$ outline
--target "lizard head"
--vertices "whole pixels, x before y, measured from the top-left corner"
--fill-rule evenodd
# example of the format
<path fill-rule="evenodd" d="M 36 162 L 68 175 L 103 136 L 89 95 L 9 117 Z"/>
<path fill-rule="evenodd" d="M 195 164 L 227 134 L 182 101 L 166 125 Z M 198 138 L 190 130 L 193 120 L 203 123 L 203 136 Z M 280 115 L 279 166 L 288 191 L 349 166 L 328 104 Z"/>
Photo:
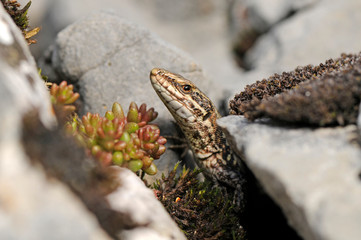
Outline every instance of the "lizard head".
<path fill-rule="evenodd" d="M 180 121 L 190 123 L 201 121 L 205 121 L 211 117 L 218 118 L 218 113 L 210 99 L 193 84 L 190 80 L 186 79 L 180 75 L 172 73 L 164 69 L 154 68 L 150 74 L 150 79 L 153 87 L 163 102 L 178 122 Z"/>

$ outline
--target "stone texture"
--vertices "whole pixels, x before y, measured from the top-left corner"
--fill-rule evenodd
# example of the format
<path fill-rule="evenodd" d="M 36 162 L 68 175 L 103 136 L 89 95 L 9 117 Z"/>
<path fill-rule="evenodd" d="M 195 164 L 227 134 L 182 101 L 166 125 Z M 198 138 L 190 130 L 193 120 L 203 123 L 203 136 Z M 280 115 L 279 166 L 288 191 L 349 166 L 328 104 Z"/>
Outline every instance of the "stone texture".
<path fill-rule="evenodd" d="M 156 198 L 152 190 L 148 189 L 140 179 L 134 173 L 127 169 L 114 166 L 113 168 L 117 170 L 119 180 L 122 184 L 117 189 L 109 195 L 107 197 L 112 209 L 129 215 L 132 221 L 142 227 L 134 228 L 136 229 L 122 230 L 119 234 L 119 239 L 126 239 L 149 240 L 153 239 L 156 240 L 161 239 L 167 240 L 178 239 L 176 240 L 186 239 L 184 235 L 166 211 L 161 203 Z"/>
<path fill-rule="evenodd" d="M 162 40 L 148 31 L 133 24 L 111 13 L 102 13 L 92 15 L 85 19 L 70 26 L 59 33 L 52 56 L 52 66 L 56 72 L 65 78 L 76 83 L 80 88 L 80 92 L 84 101 L 84 111 L 93 111 L 104 113 L 106 107 L 110 107 L 114 101 L 118 101 L 124 106 L 128 106 L 131 100 L 138 102 L 146 102 L 157 109 L 161 119 L 169 115 L 167 110 L 158 99 L 149 82 L 149 73 L 152 68 L 158 66 L 177 72 L 194 81 L 204 91 L 213 96 L 217 94 L 203 74 L 201 69 L 190 56 Z"/>
<path fill-rule="evenodd" d="M 35 62 L 30 53 L 26 43 L 21 33 L 0 5 L 0 94 L 1 98 L 0 105 L 0 200 L 0 239 L 110 239 L 106 233 L 100 228 L 96 219 L 81 202 L 65 185 L 54 179 L 50 179 L 39 165 L 31 163 L 25 153 L 21 144 L 22 118 L 29 112 L 34 110 L 38 112 L 44 125 L 48 127 L 54 126 L 55 121 L 51 111 L 49 96 L 45 86 L 38 74 Z"/>
<path fill-rule="evenodd" d="M 361 195 L 361 181 L 359 177 L 361 170 L 361 154 L 360 145 L 351 144 L 350 140 L 356 137 L 357 129 L 355 125 L 351 125 L 344 127 L 311 129 L 307 128 L 278 126 L 265 121 L 261 122 L 250 123 L 241 116 L 229 116 L 219 120 L 218 124 L 225 130 L 233 145 L 238 151 L 244 150 L 245 156 L 245 162 L 267 192 L 282 209 L 288 220 L 290 225 L 294 227 L 303 238 L 308 239 L 359 239 L 361 232 L 359 226 L 361 219 L 361 208 L 359 202 Z"/>
<path fill-rule="evenodd" d="M 17 142 L 13 140 L 6 143 L 2 143 L 0 149 L 0 156 L 1 160 L 0 165 L 1 172 L 0 183 L 1 192 L 0 197 L 1 204 L 0 213 L 0 239 L 27 239 L 31 240 L 44 239 L 110 239 L 107 235 L 100 227 L 95 217 L 91 214 L 77 197 L 66 187 L 61 183 L 52 178 L 51 182 L 41 168 L 32 166 L 26 157 L 22 154 L 22 150 Z"/>
<path fill-rule="evenodd" d="M 78 20 L 88 16 L 91 12 L 109 9 L 123 18 L 144 26 L 152 31 L 168 42 L 191 54 L 196 61 L 201 64 L 207 76 L 216 83 L 218 89 L 224 88 L 228 89 L 232 89 L 232 83 L 239 81 L 242 72 L 238 67 L 234 61 L 231 48 L 228 27 L 227 10 L 231 1 L 205 0 L 185 0 L 181 1 L 173 0 L 156 0 L 152 1 L 146 0 L 115 0 L 93 1 L 77 0 L 79 1 L 64 0 L 60 1 L 52 0 L 48 3 L 47 13 L 43 20 L 39 23 L 32 23 L 35 25 L 42 25 L 42 30 L 39 34 L 39 43 L 32 47 L 36 56 L 41 56 L 46 48 L 54 41 L 56 33 L 70 24 Z"/>

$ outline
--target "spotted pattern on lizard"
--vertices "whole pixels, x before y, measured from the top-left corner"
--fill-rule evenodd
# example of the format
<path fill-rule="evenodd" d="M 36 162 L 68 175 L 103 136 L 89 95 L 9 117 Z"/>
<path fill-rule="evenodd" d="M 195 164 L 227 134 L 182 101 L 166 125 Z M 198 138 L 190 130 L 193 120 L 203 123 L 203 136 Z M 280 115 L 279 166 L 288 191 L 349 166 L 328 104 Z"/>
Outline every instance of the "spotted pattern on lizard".
<path fill-rule="evenodd" d="M 244 208 L 244 197 L 245 179 L 243 173 L 244 171 L 240 160 L 230 147 L 223 132 L 217 124 L 216 120 L 221 117 L 211 100 L 193 84 L 190 80 L 186 79 L 180 75 L 172 73 L 164 69 L 154 68 L 150 74 L 150 79 L 153 87 L 160 98 L 173 116 L 183 132 L 192 151 L 197 165 L 204 170 L 204 174 L 216 183 L 221 185 L 225 184 L 235 189 L 235 202 L 240 209 Z"/>

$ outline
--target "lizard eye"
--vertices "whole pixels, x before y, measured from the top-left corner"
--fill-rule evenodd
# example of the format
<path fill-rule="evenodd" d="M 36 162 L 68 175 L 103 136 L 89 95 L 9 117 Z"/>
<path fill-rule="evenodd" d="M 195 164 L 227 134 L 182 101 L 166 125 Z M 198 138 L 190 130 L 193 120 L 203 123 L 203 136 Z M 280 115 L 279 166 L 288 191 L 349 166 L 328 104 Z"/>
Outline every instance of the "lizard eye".
<path fill-rule="evenodd" d="M 182 87 L 183 91 L 187 93 L 191 91 L 191 86 L 189 85 L 183 85 Z"/>

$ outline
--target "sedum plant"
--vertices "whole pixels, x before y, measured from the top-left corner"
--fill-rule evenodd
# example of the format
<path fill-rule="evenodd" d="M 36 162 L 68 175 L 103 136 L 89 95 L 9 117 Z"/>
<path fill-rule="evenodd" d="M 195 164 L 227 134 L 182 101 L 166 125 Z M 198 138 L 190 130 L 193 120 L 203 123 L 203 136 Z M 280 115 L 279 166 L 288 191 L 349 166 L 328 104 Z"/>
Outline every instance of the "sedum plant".
<path fill-rule="evenodd" d="M 74 88 L 72 84 L 68 85 L 66 81 L 62 81 L 59 85 L 53 83 L 50 88 L 50 97 L 51 101 L 54 106 L 60 106 L 62 107 L 64 112 L 68 113 L 70 112 L 74 112 L 76 108 L 73 104 L 79 97 L 79 93 L 75 93 L 73 92 L 73 88 Z"/>
<path fill-rule="evenodd" d="M 157 173 L 157 168 L 153 161 L 159 158 L 165 151 L 165 144 L 167 140 L 160 135 L 160 130 L 158 126 L 150 123 L 157 117 L 158 113 L 154 111 L 154 108 L 147 109 L 146 104 L 142 104 L 139 108 L 136 103 L 132 102 L 129 107 L 127 115 L 126 116 L 120 104 L 116 102 L 112 105 L 112 110 L 106 112 L 103 118 L 99 114 L 88 113 L 80 119 L 74 112 L 70 121 L 65 124 L 67 132 L 75 137 L 79 143 L 88 149 L 88 152 L 101 162 L 103 166 L 116 165 L 128 168 L 134 172 L 141 170 L 146 174 L 153 175 Z M 60 108 L 62 113 L 60 116 L 64 115 L 68 118 L 76 109 L 74 102 L 79 98 L 79 94 L 73 92 L 73 86 L 64 81 L 58 85 L 53 83 L 50 88 L 50 95 L 51 101 L 56 110 Z"/>
<path fill-rule="evenodd" d="M 157 174 L 157 168 L 153 161 L 161 156 L 165 151 L 165 147 L 166 139 L 160 135 L 160 131 L 158 126 L 149 123 L 157 117 L 157 113 L 153 108 L 147 109 L 146 104 L 142 104 L 139 108 L 133 101 L 129 106 L 129 110 L 126 117 L 120 104 L 116 102 L 112 105 L 112 110 L 106 112 L 104 118 L 97 114 L 88 113 L 80 119 L 76 115 L 66 126 L 68 132 L 72 133 L 81 144 L 88 148 L 89 152 L 98 159 L 104 166 L 115 165 L 126 167 L 135 172 L 142 170 L 147 174 L 152 175 Z"/>

